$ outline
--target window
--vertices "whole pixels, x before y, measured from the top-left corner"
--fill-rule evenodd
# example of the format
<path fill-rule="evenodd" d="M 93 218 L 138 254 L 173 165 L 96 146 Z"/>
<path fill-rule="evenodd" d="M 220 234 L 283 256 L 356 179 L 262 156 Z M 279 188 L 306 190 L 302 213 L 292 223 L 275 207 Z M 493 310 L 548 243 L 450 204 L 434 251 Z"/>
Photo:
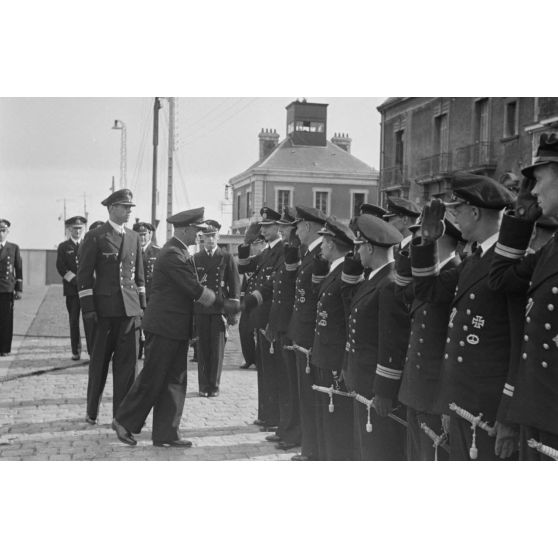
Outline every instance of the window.
<path fill-rule="evenodd" d="M 400 130 L 395 133 L 395 167 L 402 167 L 404 159 L 404 130 Z"/>
<path fill-rule="evenodd" d="M 488 114 L 488 99 L 484 98 L 475 102 L 475 142 L 485 142 L 489 141 Z"/>
<path fill-rule="evenodd" d="M 289 207 L 291 204 L 290 198 L 291 194 L 290 190 L 279 189 L 276 194 L 277 198 L 277 202 L 276 204 L 277 210 L 280 214 L 285 207 Z"/>
<path fill-rule="evenodd" d="M 352 191 L 351 194 L 352 199 L 351 204 L 351 217 L 358 216 L 360 212 L 360 208 L 362 204 L 367 202 L 367 192 L 358 192 Z"/>
<path fill-rule="evenodd" d="M 311 132 L 315 132 L 324 133 L 324 122 L 308 121 L 295 121 L 295 131 Z"/>
<path fill-rule="evenodd" d="M 238 221 L 241 217 L 241 193 L 239 193 L 237 194 L 236 213 L 236 218 Z"/>
<path fill-rule="evenodd" d="M 314 192 L 314 207 L 320 210 L 327 215 L 329 214 L 329 191 L 321 191 L 319 190 Z"/>
<path fill-rule="evenodd" d="M 435 117 L 434 121 L 435 127 L 434 125 L 435 133 L 434 142 L 435 154 L 447 153 L 448 149 L 449 142 L 448 129 L 448 118 L 447 114 L 440 114 L 439 116 Z"/>
<path fill-rule="evenodd" d="M 246 217 L 249 218 L 252 216 L 251 196 L 251 192 L 247 190 L 246 195 Z"/>
<path fill-rule="evenodd" d="M 510 102 L 506 103 L 505 108 L 505 112 L 504 119 L 505 117 L 504 128 L 504 137 L 515 137 L 518 133 L 518 125 L 517 118 L 518 114 L 517 107 L 517 101 Z"/>

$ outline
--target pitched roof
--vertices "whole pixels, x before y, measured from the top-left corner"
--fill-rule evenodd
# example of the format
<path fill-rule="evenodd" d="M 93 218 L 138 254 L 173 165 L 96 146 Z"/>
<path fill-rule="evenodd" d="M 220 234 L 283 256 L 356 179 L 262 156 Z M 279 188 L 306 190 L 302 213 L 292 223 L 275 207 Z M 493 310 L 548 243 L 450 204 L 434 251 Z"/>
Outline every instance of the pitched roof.
<path fill-rule="evenodd" d="M 372 175 L 374 169 L 354 156 L 330 141 L 326 141 L 326 146 L 295 145 L 290 138 L 286 138 L 274 149 L 268 157 L 253 164 L 240 175 L 252 170 L 281 171 L 339 172 Z"/>

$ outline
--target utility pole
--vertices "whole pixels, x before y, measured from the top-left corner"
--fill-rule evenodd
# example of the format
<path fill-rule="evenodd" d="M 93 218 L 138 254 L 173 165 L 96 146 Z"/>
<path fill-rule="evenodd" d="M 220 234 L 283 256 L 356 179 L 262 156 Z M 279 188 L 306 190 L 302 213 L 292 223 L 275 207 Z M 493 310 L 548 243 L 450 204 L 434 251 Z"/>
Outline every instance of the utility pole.
<path fill-rule="evenodd" d="M 110 189 L 113 194 L 115 190 L 115 180 L 114 176 L 112 176 L 112 180 L 111 187 Z"/>
<path fill-rule="evenodd" d="M 83 196 L 84 196 L 83 200 L 84 204 L 84 216 L 87 222 L 88 218 L 87 207 L 86 197 L 86 193 L 84 192 Z"/>
<path fill-rule="evenodd" d="M 153 127 L 153 160 L 152 183 L 152 204 L 151 223 L 156 230 L 157 227 L 156 211 L 157 199 L 157 157 L 158 139 L 159 117 L 159 112 L 161 105 L 159 97 L 155 97 L 154 104 Z M 156 231 L 155 230 L 154 236 L 155 238 Z"/>
<path fill-rule="evenodd" d="M 170 217 L 173 213 L 173 161 L 175 146 L 175 98 L 168 98 L 169 106 L 169 126 L 168 149 L 168 177 L 167 200 L 167 217 Z M 167 241 L 172 237 L 172 225 L 167 222 Z"/>
<path fill-rule="evenodd" d="M 126 126 L 124 122 L 118 119 L 114 121 L 112 129 L 121 131 L 121 137 L 120 160 L 120 188 L 126 188 L 127 180 L 126 173 L 127 175 L 127 135 Z"/>

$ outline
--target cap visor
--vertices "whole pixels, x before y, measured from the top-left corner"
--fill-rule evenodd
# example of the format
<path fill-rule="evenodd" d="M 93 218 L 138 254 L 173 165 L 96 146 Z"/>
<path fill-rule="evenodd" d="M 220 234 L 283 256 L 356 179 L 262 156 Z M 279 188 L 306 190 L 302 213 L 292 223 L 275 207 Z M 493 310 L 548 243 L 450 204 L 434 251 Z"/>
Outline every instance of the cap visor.
<path fill-rule="evenodd" d="M 530 178 L 534 178 L 533 173 L 534 169 L 537 167 L 549 164 L 554 161 L 540 161 L 538 162 L 533 164 L 521 170 L 521 172 L 525 177 Z"/>

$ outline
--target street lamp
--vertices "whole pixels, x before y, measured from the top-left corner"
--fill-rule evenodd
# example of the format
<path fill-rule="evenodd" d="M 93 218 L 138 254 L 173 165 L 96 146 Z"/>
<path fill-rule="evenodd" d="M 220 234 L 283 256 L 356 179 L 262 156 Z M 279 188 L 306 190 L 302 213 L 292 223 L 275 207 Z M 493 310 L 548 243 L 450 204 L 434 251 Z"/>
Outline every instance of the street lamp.
<path fill-rule="evenodd" d="M 120 188 L 126 188 L 127 157 L 126 144 L 126 126 L 124 122 L 120 120 L 115 120 L 112 129 L 121 131 L 121 138 L 120 161 Z"/>

